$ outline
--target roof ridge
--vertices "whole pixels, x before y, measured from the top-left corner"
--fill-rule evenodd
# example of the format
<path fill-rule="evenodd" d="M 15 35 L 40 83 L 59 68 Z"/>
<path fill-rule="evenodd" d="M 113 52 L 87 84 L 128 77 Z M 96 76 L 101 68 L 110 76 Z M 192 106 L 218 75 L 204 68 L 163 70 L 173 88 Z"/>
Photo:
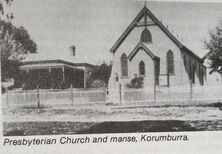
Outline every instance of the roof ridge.
<path fill-rule="evenodd" d="M 128 57 L 129 60 L 131 61 L 134 56 L 135 56 L 139 49 L 140 51 L 141 47 L 152 59 L 155 59 L 157 57 L 153 52 L 148 49 L 150 48 L 148 48 L 140 41 L 134 48 L 131 52 Z"/>
<path fill-rule="evenodd" d="M 139 20 L 143 18 L 145 14 L 150 18 L 151 18 L 156 25 L 172 40 L 175 44 L 177 46 L 181 49 L 188 49 L 184 51 L 190 50 L 188 52 L 190 53 L 200 60 L 201 60 L 201 58 L 189 49 L 174 36 L 159 20 L 145 5 L 140 12 L 137 15 L 127 28 L 118 39 L 110 50 L 110 52 L 115 53 L 115 52 L 122 43 L 127 37 L 130 33 L 135 27 L 135 26 Z"/>

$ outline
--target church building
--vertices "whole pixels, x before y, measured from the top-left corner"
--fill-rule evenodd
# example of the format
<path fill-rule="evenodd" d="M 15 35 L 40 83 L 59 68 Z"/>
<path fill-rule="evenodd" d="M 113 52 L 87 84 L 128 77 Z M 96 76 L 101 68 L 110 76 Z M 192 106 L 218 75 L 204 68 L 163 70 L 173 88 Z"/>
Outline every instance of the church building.
<path fill-rule="evenodd" d="M 126 85 L 130 83 L 133 78 L 138 77 L 143 77 L 143 87 L 145 88 L 162 87 L 189 86 L 190 84 L 195 85 L 203 85 L 205 81 L 206 77 L 206 68 L 203 64 L 204 60 L 202 59 L 180 42 L 145 5 L 144 7 L 121 35 L 113 46 L 110 51 L 113 55 L 113 65 L 111 75 L 109 81 L 109 90 L 115 90 L 121 84 L 123 89 L 127 87 Z"/>

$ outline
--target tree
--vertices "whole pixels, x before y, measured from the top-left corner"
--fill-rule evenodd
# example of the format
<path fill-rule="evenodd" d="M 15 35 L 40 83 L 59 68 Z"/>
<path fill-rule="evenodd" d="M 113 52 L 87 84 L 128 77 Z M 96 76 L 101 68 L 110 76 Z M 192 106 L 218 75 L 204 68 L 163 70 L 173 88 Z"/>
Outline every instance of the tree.
<path fill-rule="evenodd" d="M 94 82 L 93 81 L 97 80 L 96 82 L 98 82 L 98 79 L 99 80 L 106 84 L 106 86 L 108 85 L 108 81 L 111 73 L 112 65 L 113 64 L 108 64 L 104 63 L 100 65 L 95 68 L 92 72 L 89 80 L 90 84 Z M 99 83 L 95 83 L 97 84 Z"/>
<path fill-rule="evenodd" d="M 27 31 L 22 27 L 16 27 L 9 22 L 6 22 L 2 20 L 0 20 L 0 42 L 1 62 L 1 70 L 2 76 L 1 80 L 5 82 L 5 79 L 10 78 L 18 79 L 17 82 L 19 79 L 19 72 L 18 68 L 20 64 L 20 61 L 24 58 L 26 54 L 31 53 L 35 53 L 37 50 L 37 46 L 35 42 L 31 39 Z"/>
<path fill-rule="evenodd" d="M 217 72 L 221 74 L 222 76 L 222 22 L 221 20 L 219 24 L 215 29 L 215 30 L 209 32 L 210 38 L 210 40 L 204 42 L 206 49 L 210 50 L 209 51 L 209 54 L 208 52 L 207 57 L 210 61 L 210 66 L 211 70 L 210 73 Z"/>
<path fill-rule="evenodd" d="M 7 7 L 5 6 L 11 6 L 11 5 L 13 1 L 14 0 L 0 0 L 0 15 L 3 16 L 5 16 L 8 20 L 9 18 L 9 20 L 14 18 L 14 16 L 12 12 L 7 12 L 5 8 Z"/>
<path fill-rule="evenodd" d="M 19 86 L 21 80 L 19 68 L 20 64 L 20 61 L 24 58 L 26 54 L 31 53 L 35 53 L 37 50 L 37 46 L 35 42 L 31 39 L 27 31 L 24 27 L 15 27 L 11 22 L 11 21 L 14 17 L 13 13 L 9 9 L 12 4 L 13 0 L 0 0 L 0 41 L 1 63 L 1 81 L 4 81 L 9 78 L 13 78 L 15 82 L 13 86 Z"/>
<path fill-rule="evenodd" d="M 0 20 L 0 24 L 2 35 L 1 33 L 0 38 L 1 40 L 6 39 L 3 41 L 8 41 L 6 40 L 7 38 L 9 42 L 10 41 L 11 44 L 14 44 L 14 47 L 16 51 L 20 49 L 22 49 L 25 54 L 29 52 L 30 53 L 35 53 L 37 49 L 37 45 L 36 44 L 30 37 L 27 30 L 24 29 L 24 27 L 16 27 L 10 22 L 6 22 L 2 20 Z"/>

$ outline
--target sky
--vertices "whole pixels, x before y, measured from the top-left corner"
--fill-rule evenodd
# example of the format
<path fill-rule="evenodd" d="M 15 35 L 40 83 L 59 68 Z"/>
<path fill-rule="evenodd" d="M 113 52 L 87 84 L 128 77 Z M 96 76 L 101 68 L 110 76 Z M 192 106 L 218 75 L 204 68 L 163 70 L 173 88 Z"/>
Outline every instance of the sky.
<path fill-rule="evenodd" d="M 17 26 L 22 26 L 27 29 L 31 37 L 38 44 L 38 53 L 31 57 L 31 59 L 39 60 L 44 59 L 70 59 L 69 48 L 72 44 L 76 46 L 76 61 L 87 62 L 92 64 L 96 64 L 103 61 L 109 62 L 112 58 L 112 55 L 109 51 L 110 49 L 130 23 L 144 6 L 144 1 L 132 0 L 27 0 L 14 0 L 11 10 L 14 12 L 15 18 L 12 22 Z M 209 40 L 209 30 L 214 29 L 222 18 L 222 3 L 171 2 L 155 1 L 148 1 L 146 5 L 153 12 L 155 16 L 162 20 L 164 26 L 168 25 L 169 29 L 183 43 L 195 53 L 201 57 L 207 52 L 204 48 L 204 39 Z M 26 59 L 30 60 L 30 56 Z"/>

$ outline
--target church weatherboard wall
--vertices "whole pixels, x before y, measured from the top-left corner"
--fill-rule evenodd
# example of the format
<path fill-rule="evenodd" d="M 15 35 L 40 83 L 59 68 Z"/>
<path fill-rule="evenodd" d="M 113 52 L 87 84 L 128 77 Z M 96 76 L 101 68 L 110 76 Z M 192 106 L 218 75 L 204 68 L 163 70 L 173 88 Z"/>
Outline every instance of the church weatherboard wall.
<path fill-rule="evenodd" d="M 154 15 L 149 9 L 145 6 L 126 29 L 113 46 L 110 51 L 113 55 L 113 65 L 109 82 L 109 90 L 117 90 L 120 83 L 124 89 L 126 84 L 130 82 L 135 76 L 139 77 L 143 77 L 144 83 L 144 88 L 153 88 L 155 84 L 157 87 L 165 86 L 170 87 L 186 85 L 189 86 L 191 81 L 195 85 L 203 85 L 206 77 L 206 68 L 203 64 L 204 61 L 193 52 L 185 46 L 175 37 L 169 31 Z"/>

